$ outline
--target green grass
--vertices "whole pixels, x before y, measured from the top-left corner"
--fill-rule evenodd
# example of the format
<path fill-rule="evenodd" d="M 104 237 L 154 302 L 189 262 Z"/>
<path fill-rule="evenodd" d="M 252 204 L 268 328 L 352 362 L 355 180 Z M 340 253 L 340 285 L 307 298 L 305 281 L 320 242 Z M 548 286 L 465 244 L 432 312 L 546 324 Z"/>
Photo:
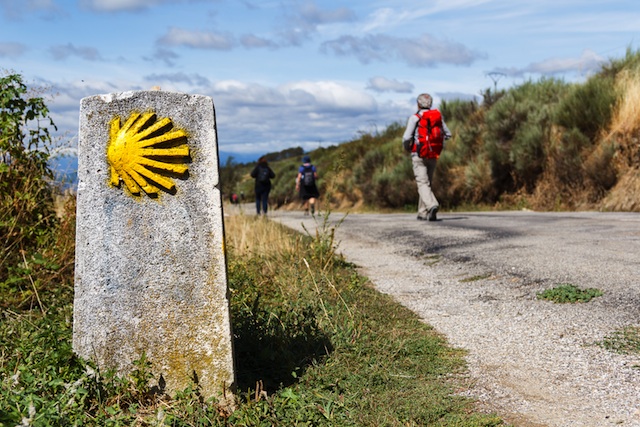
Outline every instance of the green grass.
<path fill-rule="evenodd" d="M 538 299 L 542 299 L 551 301 L 555 303 L 574 303 L 581 302 L 585 303 L 590 301 L 596 297 L 602 296 L 603 292 L 595 288 L 582 289 L 572 284 L 561 284 L 556 287 L 540 292 L 537 295 Z"/>
<path fill-rule="evenodd" d="M 640 327 L 634 326 L 629 326 L 617 331 L 616 331 L 599 343 L 602 347 L 615 352 L 623 354 L 640 354 Z"/>
<path fill-rule="evenodd" d="M 32 425 L 37 426 L 227 426 L 495 426 L 503 424 L 496 416 L 475 412 L 473 402 L 459 393 L 469 388 L 462 351 L 450 347 L 439 334 L 391 298 L 376 291 L 366 279 L 358 275 L 353 266 L 335 254 L 331 229 L 312 237 L 293 234 L 270 222 L 252 218 L 231 217 L 225 225 L 230 234 L 252 236 L 255 244 L 229 241 L 229 280 L 238 377 L 237 409 L 231 414 L 225 412 L 212 401 L 204 400 L 195 385 L 172 396 L 160 395 L 148 386 L 151 375 L 145 360 L 138 360 L 135 373 L 127 378 L 120 378 L 108 372 L 100 372 L 73 354 L 71 344 L 72 320 L 72 285 L 69 276 L 56 286 L 45 287 L 39 295 L 42 306 L 36 303 L 27 309 L 2 308 L 0 334 L 0 426 Z"/>

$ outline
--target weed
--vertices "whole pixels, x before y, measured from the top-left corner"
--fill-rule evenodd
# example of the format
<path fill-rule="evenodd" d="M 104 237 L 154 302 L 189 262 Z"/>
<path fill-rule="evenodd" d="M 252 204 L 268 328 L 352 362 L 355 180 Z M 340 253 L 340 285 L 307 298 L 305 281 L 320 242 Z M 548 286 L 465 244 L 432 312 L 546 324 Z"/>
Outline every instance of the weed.
<path fill-rule="evenodd" d="M 581 289 L 574 285 L 570 284 L 561 284 L 556 287 L 538 293 L 536 298 L 553 301 L 555 303 L 565 303 L 588 302 L 592 299 L 603 295 L 603 292 L 595 288 Z"/>
<path fill-rule="evenodd" d="M 425 255 L 421 257 L 425 262 L 426 266 L 433 266 L 440 262 L 442 259 L 442 255 L 438 254 L 432 254 L 428 255 Z"/>
<path fill-rule="evenodd" d="M 486 273 L 488 274 L 476 275 L 468 278 L 462 279 L 459 281 L 462 283 L 473 282 L 487 279 L 493 276 L 492 275 L 491 273 L 490 273 Z"/>
<path fill-rule="evenodd" d="M 599 343 L 602 347 L 615 352 L 623 354 L 640 354 L 640 327 L 628 326 L 620 330 L 616 331 L 611 335 L 607 337 L 601 342 Z"/>

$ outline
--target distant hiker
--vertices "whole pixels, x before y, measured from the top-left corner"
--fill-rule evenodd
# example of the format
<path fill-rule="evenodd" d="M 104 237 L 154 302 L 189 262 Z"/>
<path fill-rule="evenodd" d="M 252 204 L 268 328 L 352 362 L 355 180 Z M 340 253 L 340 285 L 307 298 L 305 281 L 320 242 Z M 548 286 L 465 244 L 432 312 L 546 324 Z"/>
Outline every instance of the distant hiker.
<path fill-rule="evenodd" d="M 316 166 L 312 165 L 310 157 L 307 155 L 302 158 L 303 163 L 299 168 L 298 174 L 296 180 L 296 190 L 299 191 L 300 197 L 303 202 L 303 207 L 305 210 L 305 215 L 309 215 L 309 209 L 311 210 L 311 214 L 315 215 L 315 206 L 316 200 L 319 196 L 319 192 L 316 183 L 318 178 Z"/>
<path fill-rule="evenodd" d="M 232 193 L 230 197 L 230 202 L 233 204 L 238 204 L 238 197 L 236 193 Z"/>
<path fill-rule="evenodd" d="M 418 96 L 417 100 L 418 112 L 409 117 L 403 137 L 403 146 L 405 150 L 411 152 L 411 159 L 419 196 L 418 212 L 417 219 L 422 220 L 436 221 L 439 208 L 439 203 L 432 191 L 432 181 L 437 162 L 445 140 L 450 138 L 451 134 L 438 110 L 431 108 L 433 100 L 429 94 L 423 93 Z"/>
<path fill-rule="evenodd" d="M 261 212 L 262 207 L 262 213 L 266 215 L 268 208 L 268 198 L 271 188 L 271 179 L 275 178 L 275 172 L 269 167 L 266 156 L 260 157 L 256 166 L 251 173 L 251 177 L 255 178 L 255 184 L 256 210 L 259 216 Z"/>

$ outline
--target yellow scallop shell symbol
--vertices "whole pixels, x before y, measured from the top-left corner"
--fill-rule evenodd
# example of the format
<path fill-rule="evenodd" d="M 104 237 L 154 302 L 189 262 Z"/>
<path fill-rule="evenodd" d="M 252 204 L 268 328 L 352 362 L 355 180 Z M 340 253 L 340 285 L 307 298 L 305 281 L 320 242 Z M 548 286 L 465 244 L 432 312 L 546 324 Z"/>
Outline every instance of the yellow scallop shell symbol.
<path fill-rule="evenodd" d="M 110 137 L 107 150 L 107 157 L 110 167 L 110 183 L 115 186 L 119 186 L 122 181 L 132 195 L 139 195 L 142 189 L 149 196 L 157 195 L 161 187 L 170 192 L 175 192 L 175 184 L 172 177 L 184 174 L 189 170 L 185 163 L 189 155 L 189 149 L 186 143 L 187 132 L 183 130 L 174 128 L 172 121 L 168 118 L 156 119 L 156 114 L 152 112 L 141 113 L 133 112 L 122 126 L 120 117 L 114 117 L 110 123 Z"/>

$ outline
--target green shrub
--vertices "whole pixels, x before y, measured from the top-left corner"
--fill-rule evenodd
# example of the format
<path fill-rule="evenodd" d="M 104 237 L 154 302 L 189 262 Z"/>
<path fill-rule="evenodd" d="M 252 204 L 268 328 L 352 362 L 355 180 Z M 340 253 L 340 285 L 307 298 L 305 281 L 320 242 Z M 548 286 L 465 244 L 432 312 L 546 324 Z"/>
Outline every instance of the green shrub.
<path fill-rule="evenodd" d="M 581 171 L 583 166 L 581 157 L 583 149 L 590 146 L 590 142 L 585 135 L 575 128 L 560 133 L 560 140 L 555 144 L 550 144 L 547 150 L 548 167 L 557 181 L 559 185 L 575 187 L 580 184 L 583 180 Z"/>
<path fill-rule="evenodd" d="M 634 51 L 630 46 L 626 50 L 624 57 L 617 59 L 612 59 L 602 67 L 602 70 L 597 74 L 606 77 L 615 77 L 622 72 L 626 70 L 629 71 L 635 71 L 640 70 L 640 50 Z"/>
<path fill-rule="evenodd" d="M 574 128 L 580 130 L 593 144 L 600 131 L 607 129 L 611 119 L 613 110 L 618 97 L 615 87 L 615 80 L 613 76 L 598 74 L 588 79 L 585 83 L 572 85 L 569 92 L 560 102 L 554 118 L 555 123 L 569 130 Z"/>
<path fill-rule="evenodd" d="M 478 156 L 467 164 L 465 170 L 464 182 L 465 184 L 464 199 L 473 203 L 481 203 L 493 199 L 494 195 L 494 191 L 490 165 L 484 156 Z"/>
<path fill-rule="evenodd" d="M 49 112 L 42 98 L 29 96 L 29 92 L 20 75 L 13 74 L 0 78 L 0 242 L 0 291 L 4 292 L 10 288 L 31 288 L 28 278 L 32 266 L 38 267 L 38 262 L 32 262 L 35 257 L 42 257 L 42 249 L 53 236 L 52 229 L 57 222 L 53 207 L 52 190 L 50 183 L 53 175 L 47 164 L 49 158 L 48 149 L 51 142 L 50 127 L 56 129 L 49 116 Z"/>
<path fill-rule="evenodd" d="M 508 91 L 486 114 L 485 151 L 491 164 L 495 185 L 502 191 L 514 191 L 522 187 L 531 191 L 544 169 L 545 157 L 545 148 L 549 143 L 551 134 L 552 120 L 556 106 L 560 102 L 567 86 L 558 80 L 550 79 L 543 79 L 538 82 L 529 82 Z"/>
<path fill-rule="evenodd" d="M 478 111 L 480 107 L 477 101 L 453 100 L 448 101 L 444 99 L 440 104 L 439 108 L 448 127 L 454 123 L 464 123 L 474 114 Z"/>

